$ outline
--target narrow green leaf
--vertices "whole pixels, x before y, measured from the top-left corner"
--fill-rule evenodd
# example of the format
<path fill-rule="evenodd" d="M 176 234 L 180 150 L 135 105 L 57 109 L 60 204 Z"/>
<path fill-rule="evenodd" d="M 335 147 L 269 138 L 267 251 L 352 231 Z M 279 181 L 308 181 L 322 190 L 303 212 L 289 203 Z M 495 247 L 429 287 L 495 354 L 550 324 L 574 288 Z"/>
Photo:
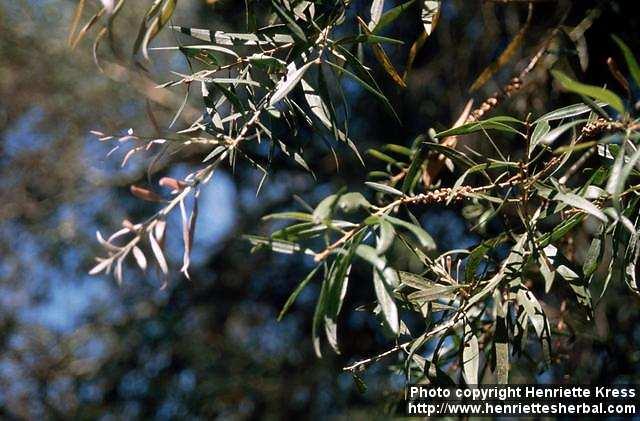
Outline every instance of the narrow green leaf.
<path fill-rule="evenodd" d="M 280 220 L 294 220 L 310 222 L 314 220 L 311 214 L 300 212 L 280 212 L 282 213 L 277 213 L 266 215 L 261 218 L 264 220 L 273 220 L 271 219 Z"/>
<path fill-rule="evenodd" d="M 584 220 L 585 214 L 576 214 L 563 221 L 552 230 L 552 232 L 545 234 L 539 238 L 539 247 L 543 248 L 552 243 L 562 238 L 576 226 Z"/>
<path fill-rule="evenodd" d="M 547 120 L 542 120 L 536 124 L 533 131 L 531 135 L 530 142 L 529 153 L 530 155 L 535 148 L 545 136 L 549 133 L 551 129 L 549 124 Z"/>
<path fill-rule="evenodd" d="M 371 188 L 375 190 L 397 196 L 404 196 L 403 192 L 392 187 L 384 184 L 373 182 L 365 182 L 366 185 Z"/>
<path fill-rule="evenodd" d="M 321 343 L 319 333 L 321 327 L 324 320 L 324 316 L 326 311 L 326 298 L 327 292 L 329 285 L 329 280 L 325 278 L 323 281 L 319 297 L 316 305 L 312 322 L 312 339 L 315 353 L 318 358 L 322 357 L 321 347 Z"/>
<path fill-rule="evenodd" d="M 398 218 L 387 215 L 386 214 L 383 218 L 394 225 L 402 227 L 409 231 L 417 238 L 421 245 L 429 250 L 436 250 L 437 248 L 436 244 L 432 237 L 421 227 L 414 224 Z"/>
<path fill-rule="evenodd" d="M 305 43 L 307 43 L 307 39 L 304 32 L 300 26 L 296 23 L 294 19 L 291 15 L 281 8 L 275 0 L 271 1 L 273 7 L 276 12 L 295 36 L 299 39 Z"/>
<path fill-rule="evenodd" d="M 427 290 L 433 287 L 434 283 L 419 275 L 412 273 L 403 271 L 399 271 L 399 276 L 400 282 L 406 285 L 419 290 Z"/>
<path fill-rule="evenodd" d="M 454 297 L 457 291 L 461 287 L 457 286 L 433 284 L 430 288 L 426 289 L 421 289 L 417 291 L 413 292 L 408 295 L 408 299 L 413 302 L 419 302 L 421 303 L 433 301 L 440 299 L 450 299 Z"/>
<path fill-rule="evenodd" d="M 346 193 L 340 196 L 339 200 L 337 205 L 340 210 L 346 213 L 351 213 L 361 209 L 367 209 L 371 207 L 371 203 L 359 192 L 349 192 L 351 193 Z"/>
<path fill-rule="evenodd" d="M 625 111 L 623 103 L 619 96 L 607 89 L 591 85 L 583 84 L 572 79 L 562 72 L 557 70 L 552 70 L 551 72 L 555 79 L 566 89 L 572 92 L 590 97 L 596 100 L 602 101 L 608 104 L 621 114 Z"/>
<path fill-rule="evenodd" d="M 485 130 L 494 130 L 522 134 L 509 123 L 518 124 L 523 124 L 520 120 L 507 116 L 499 116 L 483 120 L 464 124 L 460 126 L 443 131 L 436 134 L 436 138 L 440 139 L 445 137 L 457 135 L 463 135 Z"/>
<path fill-rule="evenodd" d="M 603 242 L 603 238 L 600 236 L 594 237 L 587 252 L 583 265 L 583 273 L 585 277 L 588 277 L 595 272 L 602 258 L 602 255 L 604 251 Z"/>
<path fill-rule="evenodd" d="M 390 330 L 396 335 L 399 333 L 399 319 L 398 310 L 391 294 L 393 287 L 387 279 L 391 276 L 391 272 L 396 273 L 391 267 L 384 270 L 380 270 L 374 267 L 373 272 L 373 279 L 374 287 L 377 299 L 381 307 L 385 323 Z"/>
<path fill-rule="evenodd" d="M 390 24 L 400 17 L 400 15 L 412 5 L 416 0 L 409 0 L 409 1 L 393 8 L 383 14 L 380 18 L 375 26 L 372 30 L 373 33 L 377 34 Z"/>
<path fill-rule="evenodd" d="M 618 45 L 624 56 L 628 69 L 637 86 L 640 87 L 640 67 L 634 55 L 629 48 L 620 38 L 615 35 L 611 36 Z"/>
<path fill-rule="evenodd" d="M 495 352 L 495 358 L 496 362 L 495 367 L 495 375 L 498 384 L 508 384 L 509 368 L 509 334 L 506 321 L 507 315 L 507 303 L 502 302 L 501 292 L 497 290 L 494 294 L 494 298 L 496 302 L 496 311 L 495 334 L 494 344 Z"/>
<path fill-rule="evenodd" d="M 291 306 L 292 306 L 299 295 L 306 286 L 313 278 L 321 266 L 317 266 L 303 279 L 291 294 L 283 306 L 278 316 L 277 320 L 280 322 Z"/>
<path fill-rule="evenodd" d="M 380 20 L 382 16 L 384 7 L 384 0 L 372 0 L 371 4 L 370 13 L 370 21 L 367 27 L 371 30 L 374 29 Z"/>
<path fill-rule="evenodd" d="M 587 121 L 586 119 L 579 119 L 577 120 L 573 120 L 567 123 L 561 125 L 551 130 L 544 136 L 538 140 L 538 143 L 543 143 L 541 144 L 549 145 L 553 144 L 556 140 L 566 132 L 574 127 Z"/>
<path fill-rule="evenodd" d="M 557 109 L 546 114 L 537 119 L 534 123 L 535 124 L 545 121 L 549 122 L 550 121 L 566 119 L 587 113 L 591 111 L 590 106 L 580 103 Z M 602 106 L 606 105 L 603 101 L 597 104 Z"/>
<path fill-rule="evenodd" d="M 522 307 L 527 317 L 534 327 L 537 335 L 541 342 L 547 365 L 550 363 L 550 350 L 551 346 L 550 329 L 548 319 L 536 297 L 528 290 L 524 288 L 520 288 L 517 293 L 517 304 Z"/>
<path fill-rule="evenodd" d="M 376 245 L 376 252 L 380 255 L 384 254 L 389 248 L 392 244 L 395 238 L 395 230 L 393 226 L 387 220 L 381 219 L 379 224 L 380 228 L 380 233 L 379 238 Z"/>
<path fill-rule="evenodd" d="M 607 218 L 605 214 L 595 205 L 589 201 L 575 194 L 571 193 L 559 193 L 552 199 L 559 201 L 568 205 L 582 210 L 595 217 L 603 222 L 607 223 Z"/>
<path fill-rule="evenodd" d="M 401 121 L 400 120 L 397 114 L 387 98 L 377 89 L 369 84 L 353 73 L 348 70 L 337 65 L 329 61 L 325 62 L 330 65 L 330 66 L 346 74 L 363 87 L 363 88 L 371 93 L 382 102 L 388 112 L 395 117 L 397 121 Z"/>
<path fill-rule="evenodd" d="M 465 281 L 468 283 L 472 282 L 475 278 L 478 267 L 487 253 L 508 239 L 508 235 L 502 235 L 483 242 L 472 250 L 467 259 L 465 267 Z"/>

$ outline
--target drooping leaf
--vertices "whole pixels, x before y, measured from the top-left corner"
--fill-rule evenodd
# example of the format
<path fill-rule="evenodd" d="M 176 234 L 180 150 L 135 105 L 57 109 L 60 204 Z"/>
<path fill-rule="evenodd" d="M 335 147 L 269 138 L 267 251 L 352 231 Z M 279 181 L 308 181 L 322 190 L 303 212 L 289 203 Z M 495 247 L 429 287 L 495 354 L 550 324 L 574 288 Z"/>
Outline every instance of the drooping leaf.
<path fill-rule="evenodd" d="M 429 250 L 435 250 L 437 247 L 435 242 L 431 236 L 421 227 L 409 222 L 399 218 L 393 217 L 389 215 L 386 215 L 382 218 L 394 225 L 407 229 L 409 231 L 417 238 L 421 245 Z"/>
<path fill-rule="evenodd" d="M 547 317 L 535 296 L 528 290 L 524 288 L 520 288 L 517 292 L 517 304 L 522 307 L 524 312 L 531 323 L 533 325 L 537 335 L 540 340 L 547 365 L 550 363 L 551 340 L 550 335 L 550 329 Z"/>
<path fill-rule="evenodd" d="M 462 367 L 465 380 L 468 385 L 478 385 L 478 378 L 480 363 L 480 353 L 478 339 L 473 333 L 471 326 L 465 322 L 463 332 L 463 338 L 462 345 L 463 349 L 461 354 L 462 358 Z"/>
<path fill-rule="evenodd" d="M 585 277 L 589 277 L 590 275 L 594 273 L 600 263 L 604 250 L 603 243 L 603 239 L 600 235 L 596 237 L 594 237 L 586 254 L 584 263 L 583 264 L 583 273 Z"/>
<path fill-rule="evenodd" d="M 317 272 L 321 266 L 317 266 L 302 280 L 291 294 L 283 306 L 278 316 L 277 320 L 281 321 L 284 316 L 295 301 L 299 295 L 306 286 L 314 277 Z"/>
<path fill-rule="evenodd" d="M 394 82 L 402 88 L 406 88 L 406 85 L 403 79 L 398 73 L 391 61 L 380 44 L 374 43 L 372 47 L 374 55 L 385 71 Z M 366 35 L 372 35 L 366 24 L 362 19 L 358 17 L 359 24 Z"/>
<path fill-rule="evenodd" d="M 173 14 L 177 4 L 177 0 L 156 0 L 149 9 L 146 14 L 139 30 L 138 36 L 134 44 L 133 53 L 135 54 L 140 50 L 145 58 L 145 59 L 149 60 L 148 49 L 148 45 L 168 22 Z"/>
<path fill-rule="evenodd" d="M 382 316 L 387 327 L 396 335 L 398 334 L 400 325 L 397 307 L 392 295 L 393 289 L 398 286 L 399 282 L 397 272 L 392 268 L 388 266 L 386 260 L 377 254 L 376 250 L 367 245 L 361 244 L 354 250 L 358 256 L 371 264 L 373 268 L 373 279 L 374 287 L 377 299 L 382 311 Z"/>
<path fill-rule="evenodd" d="M 312 321 L 312 339 L 315 353 L 318 358 L 322 357 L 321 347 L 320 332 L 324 318 L 326 310 L 326 299 L 329 281 L 325 278 L 322 283 L 319 297 L 317 301 Z"/>
<path fill-rule="evenodd" d="M 494 341 L 495 355 L 495 375 L 498 384 L 508 384 L 509 370 L 510 366 L 509 361 L 509 336 L 506 319 L 507 317 L 507 312 L 506 308 L 507 304 L 503 302 L 499 291 L 494 292 L 494 299 L 496 302 L 495 342 Z"/>
<path fill-rule="evenodd" d="M 400 121 L 398 116 L 394 109 L 391 105 L 388 99 L 376 88 L 372 86 L 356 75 L 348 70 L 341 67 L 329 61 L 325 62 L 332 67 L 344 73 L 350 77 L 366 90 L 371 93 L 377 98 L 381 101 L 387 111 L 398 121 Z"/>
<path fill-rule="evenodd" d="M 389 248 L 392 244 L 395 238 L 395 230 L 392 224 L 382 218 L 379 223 L 380 227 L 380 233 L 379 238 L 376 244 L 376 252 L 380 255 L 384 254 Z"/>
<path fill-rule="evenodd" d="M 572 92 L 589 97 L 608 104 L 621 114 L 625 111 L 623 102 L 618 95 L 607 89 L 591 85 L 583 84 L 572 79 L 562 72 L 557 70 L 552 70 L 551 72 L 555 79 L 566 89 Z"/>
<path fill-rule="evenodd" d="M 156 239 L 155 235 L 151 231 L 148 236 L 149 242 L 159 267 L 164 275 L 168 275 L 168 266 L 163 252 L 161 247 Z"/>
<path fill-rule="evenodd" d="M 348 284 L 348 280 L 351 267 L 351 262 L 356 249 L 360 243 L 361 235 L 358 235 L 352 242 L 349 247 L 349 251 L 338 256 L 335 260 L 330 270 L 328 278 L 329 283 L 326 291 L 324 320 L 327 339 L 330 345 L 336 353 L 340 353 L 338 345 L 337 334 L 337 320 L 343 304 L 346 295 Z"/>
<path fill-rule="evenodd" d="M 392 333 L 396 335 L 399 333 L 399 318 L 397 306 L 391 294 L 393 287 L 389 281 L 389 279 L 395 271 L 391 268 L 381 270 L 377 268 L 373 268 L 373 282 L 376 295 L 378 302 L 381 307 L 385 323 Z"/>
<path fill-rule="evenodd" d="M 307 42 L 304 30 L 298 25 L 293 17 L 289 13 L 279 6 L 275 0 L 272 0 L 271 3 L 275 11 L 278 15 L 285 23 L 287 26 L 296 37 L 305 43 Z"/>
<path fill-rule="evenodd" d="M 616 35 L 612 35 L 612 37 L 622 52 L 624 56 L 627 66 L 632 77 L 638 87 L 640 87 L 640 67 L 634 55 L 631 51 L 629 47 L 618 37 Z"/>

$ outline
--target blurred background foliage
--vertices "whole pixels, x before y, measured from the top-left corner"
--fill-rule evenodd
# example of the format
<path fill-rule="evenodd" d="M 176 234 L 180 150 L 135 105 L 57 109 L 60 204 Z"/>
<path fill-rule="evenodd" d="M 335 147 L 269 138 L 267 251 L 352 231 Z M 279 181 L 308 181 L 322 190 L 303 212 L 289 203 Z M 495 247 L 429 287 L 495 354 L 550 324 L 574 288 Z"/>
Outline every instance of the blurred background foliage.
<path fill-rule="evenodd" d="M 68 0 L 17 0 L 0 3 L 0 340 L 0 418 L 148 418 L 167 419 L 180 417 L 239 419 L 297 417 L 362 419 L 384 413 L 386 402 L 400 393 L 404 380 L 381 363 L 366 371 L 367 392 L 360 394 L 349 375 L 340 371 L 345 364 L 383 349 L 376 322 L 363 312 L 345 311 L 342 318 L 341 354 L 315 358 L 309 333 L 318 287 L 311 284 L 281 323 L 275 318 L 291 290 L 311 266 L 307 260 L 262 253 L 252 255 L 241 234 L 267 231 L 259 217 L 273 211 L 294 209 L 294 193 L 313 204 L 346 183 L 361 184 L 367 171 L 345 150 L 338 171 L 328 150 L 321 142 L 307 142 L 306 153 L 318 180 L 283 159 L 257 198 L 255 193 L 261 174 L 242 163 L 233 172 L 221 173 L 203 190 L 190 281 L 176 273 L 166 289 L 160 290 L 160 278 L 151 271 L 144 276 L 131 266 L 121 288 L 109 277 L 88 277 L 87 272 L 99 250 L 94 232 L 113 232 L 124 218 L 137 221 L 150 212 L 127 191 L 130 184 L 147 180 L 147 160 L 139 157 L 122 169 L 118 159 L 104 158 L 110 147 L 96 141 L 89 131 L 120 132 L 129 127 L 153 135 L 158 125 L 167 126 L 185 93 L 177 89 L 159 94 L 152 84 L 170 79 L 169 69 L 186 72 L 186 62 L 177 54 L 155 52 L 149 74 L 142 79 L 122 67 L 100 74 L 92 59 L 90 36 L 72 52 L 66 41 L 77 2 Z M 445 0 L 438 28 L 417 56 L 406 90 L 400 91 L 379 72 L 382 87 L 400 114 L 401 127 L 383 115 L 371 97 L 354 88 L 348 92 L 352 109 L 350 130 L 361 151 L 385 143 L 409 144 L 419 132 L 448 128 L 469 98 L 468 89 L 481 71 L 496 58 L 522 26 L 528 12 L 524 2 Z M 553 343 L 557 365 L 545 372 L 536 372 L 537 362 L 520 362 L 511 382 L 534 378 L 541 382 L 640 382 L 640 314 L 638 302 L 622 285 L 599 303 L 593 324 L 576 316 L 568 320 L 574 333 Z M 527 58 L 564 10 L 570 10 L 566 24 L 573 27 L 592 15 L 581 46 L 559 44 L 553 53 L 584 82 L 613 84 L 605 59 L 616 52 L 609 36 L 613 29 L 637 53 L 639 22 L 631 0 L 605 1 L 541 1 L 525 43 L 508 66 L 474 96 L 481 100 L 510 79 L 519 60 Z M 243 2 L 229 0 L 181 1 L 172 20 L 184 26 L 244 31 Z M 571 99 L 555 90 L 543 68 L 530 76 L 526 88 L 498 111 L 524 118 L 528 112 L 536 116 Z M 478 241 L 454 212 L 436 206 L 425 209 L 420 221 L 444 248 L 466 247 Z M 393 25 L 388 32 L 407 44 L 386 50 L 400 69 L 421 25 L 416 13 Z M 115 44 L 126 54 L 145 7 L 126 7 L 118 21 Z M 371 300 L 369 274 L 353 271 L 352 288 L 345 308 L 350 310 Z M 192 164 L 189 156 L 170 156 L 155 165 L 154 173 L 182 176 Z M 175 263 L 181 260 L 180 232 L 169 235 L 168 254 Z M 175 45 L 176 36 L 165 31 L 153 45 Z M 186 108 L 186 116 L 199 112 L 196 101 Z M 98 1 L 88 3 L 87 8 L 97 10 Z M 364 10 L 369 2 L 353 1 Z M 549 313 L 552 323 L 562 315 Z M 589 245 L 576 243 L 577 251 Z"/>

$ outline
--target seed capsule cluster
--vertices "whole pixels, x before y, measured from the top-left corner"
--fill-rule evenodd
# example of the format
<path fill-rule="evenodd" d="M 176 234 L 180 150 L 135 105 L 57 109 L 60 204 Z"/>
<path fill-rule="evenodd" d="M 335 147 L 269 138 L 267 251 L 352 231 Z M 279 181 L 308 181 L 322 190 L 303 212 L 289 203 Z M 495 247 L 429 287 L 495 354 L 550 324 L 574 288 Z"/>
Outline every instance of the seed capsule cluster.
<path fill-rule="evenodd" d="M 624 130 L 625 127 L 623 123 L 619 121 L 616 121 L 603 118 L 599 118 L 595 120 L 588 123 L 584 126 L 582 130 L 582 134 L 584 138 L 593 138 L 597 137 L 602 134 L 607 133 Z"/>
<path fill-rule="evenodd" d="M 522 80 L 518 77 L 513 77 L 510 81 L 504 88 L 503 90 L 495 93 L 487 99 L 476 109 L 471 113 L 468 119 L 468 122 L 476 121 L 483 117 L 488 112 L 494 108 L 503 100 L 510 97 L 522 87 Z"/>
<path fill-rule="evenodd" d="M 474 189 L 470 186 L 462 186 L 457 188 L 443 188 L 414 196 L 409 198 L 410 203 L 418 203 L 422 204 L 435 203 L 440 203 L 445 202 L 451 199 L 457 201 L 464 199 L 465 195 L 472 193 Z"/>

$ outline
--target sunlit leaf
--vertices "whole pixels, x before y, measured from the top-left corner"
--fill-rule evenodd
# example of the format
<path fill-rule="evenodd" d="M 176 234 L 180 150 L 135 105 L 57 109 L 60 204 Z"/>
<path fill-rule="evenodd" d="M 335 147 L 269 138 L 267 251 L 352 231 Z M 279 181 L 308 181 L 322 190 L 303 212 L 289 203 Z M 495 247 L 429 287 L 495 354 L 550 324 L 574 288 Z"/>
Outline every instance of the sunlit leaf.
<path fill-rule="evenodd" d="M 422 0 L 421 16 L 421 20 L 426 34 L 430 36 L 437 24 L 440 13 L 441 5 L 443 0 Z"/>
<path fill-rule="evenodd" d="M 373 182 L 365 182 L 366 185 L 371 188 L 378 191 L 396 196 L 404 196 L 403 192 L 392 187 L 384 184 Z"/>
<path fill-rule="evenodd" d="M 274 92 L 269 101 L 271 106 L 272 106 L 287 96 L 290 91 L 298 84 L 306 72 L 315 62 L 311 61 L 298 68 L 290 65 L 288 71 L 287 75 L 282 78 L 278 83 Z"/>
<path fill-rule="evenodd" d="M 462 345 L 463 349 L 461 354 L 462 358 L 462 369 L 467 385 L 478 385 L 478 377 L 480 365 L 480 353 L 478 339 L 473 333 L 469 324 L 465 322 L 463 332 L 463 340 Z"/>
<path fill-rule="evenodd" d="M 372 30 L 373 33 L 377 34 L 390 24 L 400 17 L 400 15 L 412 5 L 416 0 L 410 0 L 389 10 L 382 15 L 376 25 Z"/>
<path fill-rule="evenodd" d="M 370 21 L 367 27 L 371 30 L 373 30 L 380 20 L 384 9 L 384 0 L 372 0 L 371 4 L 370 13 Z"/>

